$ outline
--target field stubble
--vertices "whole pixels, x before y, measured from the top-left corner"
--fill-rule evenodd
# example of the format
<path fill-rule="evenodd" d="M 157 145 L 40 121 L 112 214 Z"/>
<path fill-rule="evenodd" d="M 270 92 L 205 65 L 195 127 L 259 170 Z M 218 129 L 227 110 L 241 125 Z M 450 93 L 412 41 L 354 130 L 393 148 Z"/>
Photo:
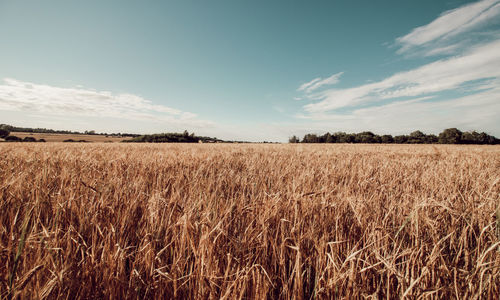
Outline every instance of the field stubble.
<path fill-rule="evenodd" d="M 500 294 L 499 209 L 500 148 L 492 146 L 370 145 L 274 145 L 172 144 L 168 145 L 92 144 L 79 145 L 57 144 L 14 144 L 0 144 L 0 290 L 2 297 L 39 298 L 206 298 L 297 299 L 347 297 L 400 298 L 496 297 Z"/>

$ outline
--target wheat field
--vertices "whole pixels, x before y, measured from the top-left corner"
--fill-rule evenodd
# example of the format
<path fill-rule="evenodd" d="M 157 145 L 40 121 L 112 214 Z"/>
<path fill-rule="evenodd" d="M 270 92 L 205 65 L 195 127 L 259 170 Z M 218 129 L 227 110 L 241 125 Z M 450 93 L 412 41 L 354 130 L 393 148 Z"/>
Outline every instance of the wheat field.
<path fill-rule="evenodd" d="M 500 146 L 390 145 L 139 144 L 67 144 L 59 143 L 31 144 L 0 144 L 0 290 L 2 298 L 65 299 L 144 299 L 303 299 L 370 298 L 376 299 L 421 298 L 497 299 L 500 292 Z"/>

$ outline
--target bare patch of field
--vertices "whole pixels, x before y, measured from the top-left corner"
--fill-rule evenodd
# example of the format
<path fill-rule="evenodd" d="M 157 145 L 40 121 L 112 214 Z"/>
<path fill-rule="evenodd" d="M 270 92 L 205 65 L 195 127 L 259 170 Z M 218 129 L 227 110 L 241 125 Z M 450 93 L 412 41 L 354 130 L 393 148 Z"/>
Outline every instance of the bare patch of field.
<path fill-rule="evenodd" d="M 65 140 L 72 139 L 76 141 L 83 140 L 90 142 L 120 142 L 124 140 L 130 139 L 130 137 L 119 137 L 113 136 L 97 135 L 75 134 L 68 134 L 46 133 L 40 133 L 18 132 L 11 132 L 10 136 L 11 135 L 19 137 L 19 138 L 32 137 L 38 140 L 43 138 L 47 142 L 62 142 Z"/>
<path fill-rule="evenodd" d="M 25 298 L 91 298 L 268 299 L 397 298 L 497 298 L 500 293 L 500 197 L 500 146 L 394 145 L 325 145 L 129 144 L 4 144 L 0 146 L 0 290 L 3 297 L 9 295 Z"/>

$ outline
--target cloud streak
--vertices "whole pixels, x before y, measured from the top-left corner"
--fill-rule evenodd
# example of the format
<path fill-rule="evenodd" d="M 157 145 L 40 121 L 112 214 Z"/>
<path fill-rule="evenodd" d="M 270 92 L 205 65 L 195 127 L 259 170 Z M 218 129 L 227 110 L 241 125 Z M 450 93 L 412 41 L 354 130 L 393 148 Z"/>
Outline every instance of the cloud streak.
<path fill-rule="evenodd" d="M 156 104 L 139 96 L 131 94 L 116 94 L 106 91 L 98 91 L 81 88 L 64 88 L 26 82 L 13 79 L 4 79 L 4 84 L 0 84 L 0 110 L 23 111 L 66 115 L 115 118 L 163 123 L 177 126 L 204 127 L 212 126 L 213 122 L 198 119 L 196 114 Z"/>
<path fill-rule="evenodd" d="M 308 93 L 309 93 L 323 86 L 327 85 L 331 85 L 335 84 L 339 82 L 339 79 L 343 73 L 344 72 L 341 72 L 334 74 L 331 76 L 324 79 L 320 78 L 322 77 L 316 78 L 314 79 L 309 82 L 303 84 L 296 90 L 299 91 L 304 91 Z"/>
<path fill-rule="evenodd" d="M 400 48 L 397 53 L 402 54 L 414 50 L 419 47 L 442 48 L 447 48 L 435 44 L 452 41 L 454 37 L 463 33 L 473 30 L 482 26 L 491 21 L 495 21 L 500 14 L 500 0 L 483 0 L 471 4 L 465 5 L 455 9 L 445 12 L 439 17 L 430 23 L 426 25 L 416 28 L 406 35 L 396 39 L 396 43 Z"/>
<path fill-rule="evenodd" d="M 475 81 L 486 81 L 500 78 L 500 39 L 472 49 L 463 55 L 437 61 L 409 71 L 398 73 L 381 81 L 346 89 L 330 89 L 317 94 L 318 102 L 305 105 L 304 109 L 311 113 L 323 113 L 344 107 L 353 106 L 369 102 L 373 103 L 385 99 L 394 99 L 404 97 L 413 97 L 432 94 L 459 88 L 467 83 Z M 476 90 L 484 89 L 483 85 L 477 85 Z"/>
<path fill-rule="evenodd" d="M 442 58 L 413 69 L 396 73 L 383 79 L 347 88 L 331 88 L 315 91 L 313 87 L 319 84 L 322 79 L 318 78 L 301 86 L 298 90 L 307 92 L 304 98 L 311 100 L 296 117 L 304 122 L 311 121 L 304 132 L 309 133 L 311 129 L 355 131 L 371 130 L 381 133 L 407 133 L 417 129 L 436 133 L 447 127 L 459 127 L 465 130 L 494 130 L 493 134 L 500 135 L 500 53 L 500 33 L 495 26 L 485 27 L 494 24 L 500 24 L 500 0 L 484 0 L 447 11 L 430 23 L 414 29 L 406 35 L 396 39 L 395 43 L 399 48 L 395 53 L 416 57 L 429 57 L 438 55 Z M 452 92 L 460 95 L 452 100 L 445 92 Z"/>
<path fill-rule="evenodd" d="M 463 130 L 477 130 L 494 129 L 490 133 L 496 135 L 500 134 L 498 120 L 500 120 L 500 88 L 497 81 L 495 88 L 479 93 L 458 98 L 438 101 L 430 96 L 395 102 L 384 105 L 355 109 L 349 114 L 332 113 L 328 114 L 316 114 L 298 115 L 302 119 L 314 121 L 313 125 L 321 131 L 355 131 L 371 130 L 378 133 L 403 134 L 419 129 L 429 133 L 437 133 L 448 127 L 458 127 Z M 304 133 L 309 132 L 305 129 Z"/>

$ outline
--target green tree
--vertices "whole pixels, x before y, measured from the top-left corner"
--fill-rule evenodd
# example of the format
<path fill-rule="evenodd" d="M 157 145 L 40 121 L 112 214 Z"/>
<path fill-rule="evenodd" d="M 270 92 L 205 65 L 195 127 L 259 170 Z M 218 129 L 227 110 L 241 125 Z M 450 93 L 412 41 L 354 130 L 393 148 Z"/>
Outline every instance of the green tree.
<path fill-rule="evenodd" d="M 293 136 L 289 138 L 289 143 L 298 143 L 300 142 L 298 138 L 294 135 Z"/>
<path fill-rule="evenodd" d="M 399 135 L 394 137 L 394 142 L 398 144 L 402 144 L 407 142 L 408 138 L 408 136 L 404 135 Z"/>
<path fill-rule="evenodd" d="M 426 137 L 424 133 L 418 130 L 415 131 L 411 133 L 410 134 L 407 142 L 410 143 L 414 143 L 412 144 L 419 143 L 424 143 L 425 141 L 425 137 Z"/>
<path fill-rule="evenodd" d="M 462 132 L 456 128 L 449 128 L 444 130 L 444 131 L 440 133 L 438 139 L 440 144 L 460 144 L 461 140 Z"/>
<path fill-rule="evenodd" d="M 329 133 L 328 133 L 326 134 L 325 135 L 325 142 L 328 143 L 335 143 L 336 141 L 335 136 L 334 136 Z"/>
<path fill-rule="evenodd" d="M 358 143 L 372 143 L 376 142 L 375 135 L 375 134 L 369 131 L 364 131 L 366 132 L 362 132 L 355 135 L 355 142 Z"/>
<path fill-rule="evenodd" d="M 393 143 L 394 141 L 393 137 L 391 136 L 393 135 L 385 135 L 381 136 L 381 143 Z"/>
<path fill-rule="evenodd" d="M 319 141 L 319 139 L 317 135 L 315 134 L 306 134 L 302 140 L 302 143 L 318 143 Z"/>
<path fill-rule="evenodd" d="M 425 143 L 429 144 L 433 144 L 438 143 L 438 137 L 436 135 L 432 134 L 429 134 L 425 136 Z"/>
<path fill-rule="evenodd" d="M 6 129 L 2 128 L 0 128 L 0 138 L 4 138 L 8 136 L 10 133 L 10 131 Z"/>

